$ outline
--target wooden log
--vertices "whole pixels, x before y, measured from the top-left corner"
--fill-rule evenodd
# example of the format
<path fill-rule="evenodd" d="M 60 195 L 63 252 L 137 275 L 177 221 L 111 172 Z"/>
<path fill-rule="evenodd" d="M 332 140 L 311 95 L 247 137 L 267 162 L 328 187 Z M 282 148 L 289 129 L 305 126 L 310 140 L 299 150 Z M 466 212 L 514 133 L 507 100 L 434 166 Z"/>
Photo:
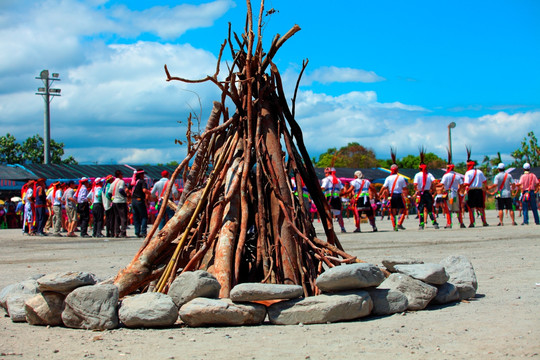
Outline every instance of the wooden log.
<path fill-rule="evenodd" d="M 178 235 L 182 229 L 186 227 L 194 212 L 204 190 L 201 189 L 192 193 L 177 213 L 166 224 L 164 228 L 141 249 L 130 263 L 115 276 L 114 283 L 119 288 L 120 298 L 145 285 L 150 281 L 148 277 L 154 269 L 155 261 L 168 246 Z"/>

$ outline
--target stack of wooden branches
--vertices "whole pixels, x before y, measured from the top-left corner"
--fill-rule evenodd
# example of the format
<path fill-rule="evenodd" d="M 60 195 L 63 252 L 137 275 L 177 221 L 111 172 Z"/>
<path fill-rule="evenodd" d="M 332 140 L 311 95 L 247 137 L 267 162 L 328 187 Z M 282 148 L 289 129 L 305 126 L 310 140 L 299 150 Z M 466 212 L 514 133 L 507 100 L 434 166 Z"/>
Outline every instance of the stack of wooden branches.
<path fill-rule="evenodd" d="M 284 36 L 276 35 L 267 54 L 262 49 L 262 21 L 264 4 L 262 0 L 256 36 L 253 31 L 251 5 L 249 0 L 245 32 L 239 37 L 229 29 L 228 39 L 222 44 L 215 74 L 199 80 L 192 80 L 171 76 L 166 65 L 165 70 L 168 82 L 174 80 L 188 83 L 213 82 L 222 92 L 221 102 L 215 102 L 205 129 L 194 142 L 190 141 L 187 156 L 172 175 L 172 180 L 182 175 L 185 180 L 184 190 L 175 214 L 156 235 L 156 226 L 164 215 L 173 181 L 169 185 L 164 195 L 164 202 L 152 229 L 130 264 L 118 273 L 114 281 L 123 296 L 136 291 L 166 291 L 178 273 L 200 269 L 211 271 L 221 284 L 221 297 L 228 297 L 232 286 L 244 282 L 258 282 L 303 285 L 305 296 L 318 294 L 315 279 L 324 269 L 344 263 L 360 261 L 344 252 L 334 232 L 332 217 L 304 143 L 301 130 L 295 119 L 294 105 L 299 81 L 307 65 L 305 60 L 290 108 L 285 97 L 280 74 L 272 60 L 279 48 L 300 29 L 296 24 Z M 301 183 L 305 185 L 318 210 L 325 230 L 326 240 L 317 238 L 308 209 L 304 205 Z M 218 80 L 222 55 L 227 47 L 231 52 L 233 62 L 224 81 Z M 231 117 L 225 105 L 230 100 L 236 109 Z M 293 190 L 291 178 L 299 185 Z"/>

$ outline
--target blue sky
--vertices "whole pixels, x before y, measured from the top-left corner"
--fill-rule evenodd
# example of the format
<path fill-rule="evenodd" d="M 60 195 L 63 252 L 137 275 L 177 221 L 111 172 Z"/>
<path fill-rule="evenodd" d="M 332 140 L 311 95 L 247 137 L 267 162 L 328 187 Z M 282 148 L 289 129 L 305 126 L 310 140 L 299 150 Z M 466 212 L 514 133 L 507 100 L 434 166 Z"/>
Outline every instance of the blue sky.
<path fill-rule="evenodd" d="M 501 152 L 506 162 L 529 130 L 540 136 L 540 2 L 534 0 L 494 1 L 302 1 L 266 0 L 265 8 L 278 10 L 264 21 L 264 42 L 266 50 L 275 33 L 284 34 L 296 23 L 303 28 L 278 51 L 275 61 L 284 79 L 287 95 L 291 97 L 303 59 L 310 59 L 297 99 L 297 116 L 312 158 L 332 147 L 341 147 L 353 141 L 374 149 L 379 158 L 388 158 L 390 145 L 397 148 L 399 157 L 417 153 L 421 145 L 445 159 L 447 142 L 447 125 L 454 120 L 457 125 L 452 134 L 455 161 L 465 161 L 465 144 L 472 147 L 473 157 L 478 159 Z M 65 143 L 66 154 L 74 156 L 80 163 L 162 163 L 185 158 L 185 147 L 174 144 L 174 139 L 185 139 L 185 122 L 191 110 L 201 116 L 203 128 L 213 100 L 220 100 L 217 88 L 210 84 L 196 85 L 165 81 L 163 65 L 167 64 L 173 75 L 195 79 L 214 73 L 220 45 L 227 35 L 228 21 L 239 35 L 243 32 L 246 10 L 245 1 L 221 0 L 211 1 L 1 0 L 0 8 L 0 135 L 10 132 L 20 141 L 43 131 L 43 100 L 34 93 L 42 84 L 34 78 L 44 69 L 60 73 L 61 81 L 55 84 L 63 93 L 51 103 L 51 138 Z M 253 1 L 253 13 L 257 17 L 259 2 Z"/>

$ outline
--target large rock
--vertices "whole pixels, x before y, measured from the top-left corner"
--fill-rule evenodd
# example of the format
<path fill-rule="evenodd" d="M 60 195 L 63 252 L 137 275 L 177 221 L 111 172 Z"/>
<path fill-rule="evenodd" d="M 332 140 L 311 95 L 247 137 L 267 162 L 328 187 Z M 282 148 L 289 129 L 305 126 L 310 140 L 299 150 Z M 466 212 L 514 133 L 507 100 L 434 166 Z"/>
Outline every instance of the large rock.
<path fill-rule="evenodd" d="M 119 309 L 119 320 L 126 326 L 132 328 L 138 328 L 163 327 L 172 326 L 178 318 L 178 309 L 172 300 L 170 296 L 161 293 L 151 292 L 136 295 L 124 298 Z"/>
<path fill-rule="evenodd" d="M 7 312 L 13 322 L 26 322 L 26 316 L 24 306 L 24 302 L 38 293 L 38 283 L 34 280 L 26 280 L 24 281 L 6 286 L 0 293 L 0 304 Z"/>
<path fill-rule="evenodd" d="M 230 291 L 230 300 L 239 302 L 250 301 L 276 300 L 285 299 L 294 299 L 303 296 L 303 288 L 299 285 L 275 284 L 251 283 L 243 283 L 237 285 Z"/>
<path fill-rule="evenodd" d="M 402 291 L 387 289 L 367 289 L 368 292 L 373 302 L 373 306 L 372 315 L 390 315 L 392 314 L 406 311 L 408 306 L 408 300 L 404 293 L 400 292 Z"/>
<path fill-rule="evenodd" d="M 449 257 L 441 261 L 440 264 L 445 267 L 446 271 L 449 275 L 449 282 L 455 285 L 458 290 L 460 300 L 471 298 L 475 296 L 478 287 L 477 280 L 472 263 L 464 256 L 449 256 Z"/>
<path fill-rule="evenodd" d="M 65 308 L 62 314 L 62 320 L 67 327 L 76 328 L 98 330 L 115 329 L 118 325 L 118 316 L 117 312 L 119 293 L 118 288 L 114 285 L 96 285 L 80 287 L 72 291 L 65 299 Z"/>
<path fill-rule="evenodd" d="M 186 303 L 195 298 L 199 297 L 214 298 L 218 298 L 221 286 L 215 277 L 209 273 L 203 270 L 198 270 L 196 271 L 183 273 L 174 280 L 169 289 L 168 294 L 176 305 L 179 308 Z"/>
<path fill-rule="evenodd" d="M 62 293 L 66 294 L 79 287 L 96 284 L 97 280 L 94 274 L 83 272 L 59 272 L 49 274 L 42 277 L 37 280 L 39 289 L 41 292 L 50 291 Z"/>
<path fill-rule="evenodd" d="M 330 292 L 361 289 L 368 287 L 376 287 L 384 281 L 385 277 L 382 271 L 375 265 L 364 263 L 357 263 L 353 264 L 341 265 L 329 269 L 317 277 L 316 282 L 316 286 L 324 292 Z"/>
<path fill-rule="evenodd" d="M 382 263 L 389 272 L 396 272 L 395 265 L 410 264 L 423 264 L 424 262 L 420 260 L 416 259 L 404 258 L 392 258 L 390 259 L 386 259 L 382 260 Z"/>
<path fill-rule="evenodd" d="M 444 267 L 441 264 L 427 263 L 425 264 L 401 264 L 393 266 L 397 272 L 405 274 L 410 276 L 414 278 L 433 285 L 441 285 L 445 283 L 449 280 L 449 276 L 446 272 Z"/>
<path fill-rule="evenodd" d="M 65 295 L 53 292 L 45 292 L 36 295 L 25 301 L 25 307 L 26 321 L 32 325 L 48 325 L 53 326 L 62 325 L 62 313 L 64 309 L 64 303 Z"/>
<path fill-rule="evenodd" d="M 268 308 L 269 321 L 274 324 L 285 325 L 302 324 L 314 324 L 343 321 L 357 319 L 369 315 L 373 307 L 373 303 L 367 291 L 356 291 L 330 294 L 326 294 L 300 299 L 289 300 L 273 304 Z"/>
<path fill-rule="evenodd" d="M 432 302 L 438 304 L 444 304 L 457 301 L 459 300 L 459 293 L 456 287 L 452 284 L 448 282 L 444 284 L 437 287 L 438 288 L 438 292 L 436 297 L 434 298 Z"/>
<path fill-rule="evenodd" d="M 437 294 L 437 288 L 404 274 L 392 273 L 379 287 L 379 289 L 389 289 L 401 291 L 407 297 L 408 303 L 408 310 L 423 310 Z"/>
<path fill-rule="evenodd" d="M 180 318 L 188 325 L 194 327 L 219 325 L 232 326 L 255 325 L 261 324 L 264 320 L 266 316 L 266 307 L 262 305 L 253 303 L 234 303 L 229 299 L 221 299 L 195 298 L 182 306 L 179 312 Z"/>

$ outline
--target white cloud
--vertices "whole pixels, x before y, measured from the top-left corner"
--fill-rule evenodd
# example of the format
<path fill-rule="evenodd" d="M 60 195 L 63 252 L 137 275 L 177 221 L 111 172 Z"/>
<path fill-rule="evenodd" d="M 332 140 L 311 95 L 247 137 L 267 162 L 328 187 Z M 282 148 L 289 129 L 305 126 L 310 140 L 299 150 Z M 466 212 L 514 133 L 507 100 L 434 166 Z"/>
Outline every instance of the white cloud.
<path fill-rule="evenodd" d="M 370 83 L 384 81 L 385 79 L 379 76 L 374 72 L 360 69 L 356 69 L 345 67 L 346 68 L 341 68 L 333 66 L 323 67 L 316 69 L 303 78 L 302 85 L 310 85 L 314 82 L 318 82 L 322 84 L 339 83 L 355 82 Z"/>

